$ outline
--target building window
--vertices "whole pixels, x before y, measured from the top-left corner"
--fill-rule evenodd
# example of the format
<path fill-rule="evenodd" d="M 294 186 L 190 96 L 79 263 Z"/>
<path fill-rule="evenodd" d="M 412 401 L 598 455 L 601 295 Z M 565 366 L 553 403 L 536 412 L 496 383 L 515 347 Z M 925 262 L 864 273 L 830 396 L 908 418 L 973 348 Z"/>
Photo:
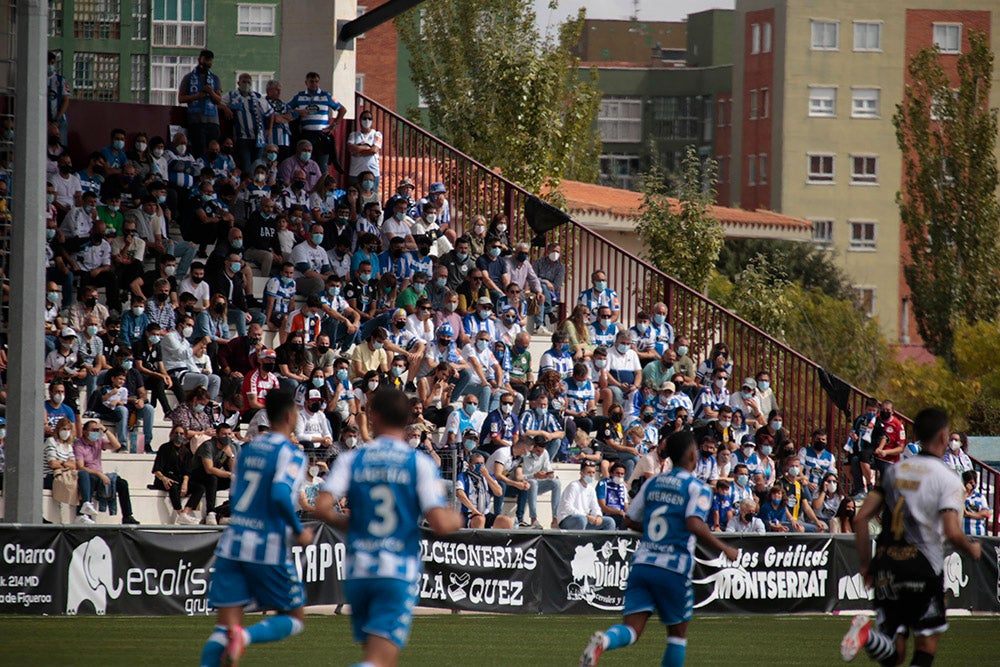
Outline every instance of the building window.
<path fill-rule="evenodd" d="M 760 91 L 760 118 L 769 118 L 769 109 L 770 105 L 769 92 L 769 88 L 762 88 Z"/>
<path fill-rule="evenodd" d="M 132 18 L 132 40 L 139 41 L 145 41 L 149 39 L 149 0 L 132 0 L 131 6 Z"/>
<path fill-rule="evenodd" d="M 150 97 L 149 102 L 153 104 L 173 106 L 177 104 L 178 90 L 181 79 L 197 65 L 197 56 L 164 56 L 154 55 L 151 59 L 150 88 Z"/>
<path fill-rule="evenodd" d="M 813 225 L 812 234 L 812 239 L 815 244 L 819 246 L 826 247 L 832 246 L 833 242 L 833 221 L 828 219 L 811 219 Z"/>
<path fill-rule="evenodd" d="M 756 155 L 749 155 L 747 165 L 747 186 L 753 186 L 757 184 L 757 178 L 756 170 L 757 164 Z"/>
<path fill-rule="evenodd" d="M 275 23 L 276 9 L 274 5 L 240 4 L 238 8 L 238 19 L 237 34 L 244 35 L 264 35 L 269 36 L 275 34 Z"/>
<path fill-rule="evenodd" d="M 758 183 L 765 186 L 768 182 L 768 158 L 767 154 L 760 154 L 758 157 Z"/>
<path fill-rule="evenodd" d="M 808 183 L 832 184 L 834 180 L 834 155 L 830 154 L 808 154 Z"/>
<path fill-rule="evenodd" d="M 759 95 L 757 90 L 753 88 L 749 93 L 748 113 L 750 119 L 758 119 L 758 111 Z"/>
<path fill-rule="evenodd" d="M 116 40 L 120 38 L 120 0 L 76 0 L 74 4 L 74 37 L 78 39 L 109 39 Z"/>
<path fill-rule="evenodd" d="M 839 50 L 839 22 L 833 21 L 811 20 L 811 46 L 812 50 Z"/>
<path fill-rule="evenodd" d="M 149 93 L 149 56 L 146 54 L 132 54 L 130 61 L 130 70 L 131 94 L 133 103 L 148 103 Z"/>
<path fill-rule="evenodd" d="M 104 101 L 117 101 L 119 97 L 119 55 L 111 53 L 75 52 L 74 57 L 73 91 L 76 98 Z"/>
<path fill-rule="evenodd" d="M 693 96 L 680 96 L 678 97 L 655 97 L 651 99 L 652 111 L 652 134 L 662 139 L 696 140 L 703 135 L 701 126 L 705 119 L 705 115 L 702 110 L 702 105 L 708 102 L 708 98 Z"/>
<path fill-rule="evenodd" d="M 717 117 L 718 127 L 725 127 L 726 111 L 726 101 L 723 99 L 717 99 Z"/>
<path fill-rule="evenodd" d="M 602 184 L 625 189 L 635 189 L 639 186 L 640 159 L 638 155 L 608 154 L 600 156 L 600 180 Z"/>
<path fill-rule="evenodd" d="M 768 22 L 762 23 L 762 43 L 761 48 L 763 53 L 770 53 L 772 49 L 772 24 Z"/>
<path fill-rule="evenodd" d="M 599 113 L 598 124 L 603 143 L 633 143 L 642 141 L 641 125 L 642 121 L 642 102 L 640 98 L 607 97 L 602 100 Z"/>
<path fill-rule="evenodd" d="M 865 156 L 855 155 L 851 157 L 851 184 L 878 184 L 878 158 L 875 156 Z"/>
<path fill-rule="evenodd" d="M 880 89 L 874 88 L 852 88 L 852 117 L 859 118 L 880 118 Z"/>
<path fill-rule="evenodd" d="M 152 43 L 154 47 L 204 47 L 206 38 L 205 13 L 205 0 L 153 0 L 153 30 Z"/>
<path fill-rule="evenodd" d="M 355 86 L 356 92 L 360 93 L 364 93 L 365 73 L 357 73 L 355 79 Z"/>
<path fill-rule="evenodd" d="M 868 286 L 854 286 L 857 302 L 863 313 L 868 317 L 873 317 L 875 313 L 875 300 L 876 288 Z"/>
<path fill-rule="evenodd" d="M 849 250 L 856 251 L 868 251 L 876 249 L 876 222 L 850 221 L 850 227 L 851 233 L 850 237 Z"/>
<path fill-rule="evenodd" d="M 962 25 L 951 23 L 933 23 L 933 42 L 939 49 L 942 54 L 957 54 L 961 52 L 961 35 Z"/>
<path fill-rule="evenodd" d="M 856 21 L 854 24 L 854 51 L 882 51 L 881 39 L 882 22 L 870 22 Z"/>
<path fill-rule="evenodd" d="M 836 99 L 837 89 L 833 87 L 810 86 L 809 91 L 809 100 L 808 115 L 811 117 L 836 117 Z"/>
<path fill-rule="evenodd" d="M 757 23 L 751 24 L 751 54 L 758 54 L 761 50 L 761 25 Z"/>
<path fill-rule="evenodd" d="M 53 38 L 58 38 L 63 36 L 64 12 L 63 7 L 64 3 L 63 0 L 49 0 L 48 33 L 48 37 Z"/>
<path fill-rule="evenodd" d="M 357 5 L 357 17 L 361 17 L 368 11 L 368 7 L 363 5 Z M 365 39 L 365 33 L 361 33 L 356 39 Z"/>

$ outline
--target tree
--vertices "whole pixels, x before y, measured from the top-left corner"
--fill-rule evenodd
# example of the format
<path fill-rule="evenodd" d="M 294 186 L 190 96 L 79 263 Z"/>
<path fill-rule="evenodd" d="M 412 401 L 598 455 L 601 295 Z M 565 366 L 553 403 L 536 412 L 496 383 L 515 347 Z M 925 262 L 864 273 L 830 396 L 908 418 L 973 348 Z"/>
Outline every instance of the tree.
<path fill-rule="evenodd" d="M 832 254 L 809 243 L 760 239 L 727 239 L 724 243 L 717 265 L 719 271 L 733 280 L 760 255 L 770 267 L 778 268 L 789 281 L 799 283 L 807 290 L 816 288 L 833 297 L 850 300 L 855 297 L 845 273 L 833 262 Z"/>
<path fill-rule="evenodd" d="M 998 170 L 994 152 L 998 128 L 996 109 L 988 108 L 994 59 L 986 35 L 973 31 L 969 35 L 970 48 L 957 59 L 957 90 L 943 68 L 937 47 L 925 49 L 914 55 L 909 65 L 909 82 L 893 117 L 897 141 L 903 157 L 903 187 L 897 198 L 909 256 L 904 256 L 904 275 L 910 290 L 919 333 L 930 351 L 944 358 L 953 370 L 956 364 L 953 348 L 955 325 L 960 321 L 993 321 L 1000 310 L 1000 211 L 997 200 Z"/>
<path fill-rule="evenodd" d="M 702 292 L 706 290 L 722 246 L 724 237 L 722 227 L 709 213 L 709 206 L 714 203 L 717 165 L 713 159 L 701 160 L 694 146 L 687 146 L 678 175 L 674 180 L 672 193 L 678 201 L 673 202 L 668 196 L 664 173 L 659 161 L 654 159 L 649 171 L 642 177 L 643 201 L 636 230 L 645 246 L 645 256 L 655 267 L 694 289 Z"/>
<path fill-rule="evenodd" d="M 429 129 L 448 143 L 490 167 L 498 168 L 507 178 L 538 194 L 545 184 L 554 189 L 564 177 L 591 182 L 596 180 L 601 141 L 595 127 L 601 96 L 596 85 L 596 69 L 581 77 L 575 50 L 582 29 L 584 12 L 562 25 L 557 35 L 538 33 L 531 4 L 518 0 L 437 0 L 405 13 L 394 21 L 401 39 L 409 51 L 413 80 L 426 103 Z"/>

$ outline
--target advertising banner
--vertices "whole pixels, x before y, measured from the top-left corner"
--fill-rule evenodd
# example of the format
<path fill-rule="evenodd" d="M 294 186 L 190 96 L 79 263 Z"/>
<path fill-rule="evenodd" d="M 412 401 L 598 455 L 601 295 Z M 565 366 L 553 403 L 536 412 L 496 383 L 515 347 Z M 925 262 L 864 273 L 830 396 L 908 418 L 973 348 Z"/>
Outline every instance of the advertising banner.
<path fill-rule="evenodd" d="M 92 615 L 202 615 L 214 613 L 206 601 L 219 529 L 187 530 L 0 526 L 0 614 Z M 420 605 L 447 609 L 503 613 L 557 613 L 588 614 L 621 611 L 638 535 L 630 532 L 464 531 L 442 539 L 427 534 L 421 545 Z M 699 549 L 692 577 L 696 609 L 704 612 L 742 614 L 846 611 L 869 608 L 871 596 L 860 576 L 853 535 L 780 535 L 743 536 L 732 541 L 741 550 L 736 563 Z M 944 585 L 948 608 L 1000 614 L 1000 538 L 982 538 L 983 558 L 977 562 L 954 552 L 944 562 Z M 314 544 L 291 551 L 311 605 L 345 603 L 343 585 L 347 554 L 343 533 L 316 523 Z"/>

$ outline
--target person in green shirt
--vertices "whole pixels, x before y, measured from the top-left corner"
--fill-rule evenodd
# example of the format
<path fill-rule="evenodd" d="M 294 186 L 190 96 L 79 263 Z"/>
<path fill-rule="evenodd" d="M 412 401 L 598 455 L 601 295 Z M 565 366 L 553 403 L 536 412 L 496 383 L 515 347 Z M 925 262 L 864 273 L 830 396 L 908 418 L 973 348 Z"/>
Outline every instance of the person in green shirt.
<path fill-rule="evenodd" d="M 667 348 L 660 357 L 646 364 L 642 370 L 642 385 L 656 390 L 661 386 L 663 382 L 670 380 L 675 372 L 674 364 L 676 360 L 676 354 L 674 350 Z"/>
<path fill-rule="evenodd" d="M 405 309 L 409 315 L 415 311 L 415 305 L 419 298 L 425 296 L 426 285 L 428 280 L 428 275 L 422 271 L 417 271 L 412 278 L 411 284 L 400 293 L 396 300 L 396 307 Z"/>
<path fill-rule="evenodd" d="M 528 347 L 530 343 L 530 335 L 525 331 L 521 331 L 515 338 L 514 345 L 511 350 L 511 367 L 509 373 L 511 387 L 526 398 L 530 387 L 534 381 L 532 370 L 532 358 Z"/>
<path fill-rule="evenodd" d="M 678 336 L 675 340 L 676 359 L 674 364 L 674 368 L 676 372 L 685 376 L 685 385 L 694 385 L 697 368 L 697 364 L 689 354 L 688 340 L 683 336 Z"/>
<path fill-rule="evenodd" d="M 121 211 L 121 196 L 116 193 L 112 193 L 107 198 L 105 203 L 97 207 L 98 218 L 104 221 L 108 232 L 114 229 L 114 235 L 119 237 L 122 233 L 122 229 L 124 221 L 124 217 Z"/>

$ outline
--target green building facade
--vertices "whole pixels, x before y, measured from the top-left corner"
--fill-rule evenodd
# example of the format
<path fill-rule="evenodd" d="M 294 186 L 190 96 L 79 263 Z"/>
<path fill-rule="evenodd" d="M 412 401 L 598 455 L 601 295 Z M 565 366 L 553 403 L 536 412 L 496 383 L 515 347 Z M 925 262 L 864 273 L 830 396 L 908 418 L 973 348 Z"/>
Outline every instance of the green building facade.
<path fill-rule="evenodd" d="M 161 104 L 176 104 L 177 88 L 181 78 L 195 66 L 199 51 L 207 47 L 215 52 L 214 71 L 219 77 L 224 90 L 234 89 L 238 72 L 251 72 L 255 89 L 263 93 L 265 82 L 279 71 L 281 0 L 254 0 L 250 2 L 229 0 L 49 0 L 49 49 L 56 53 L 61 73 L 69 80 L 74 97 L 107 101 Z"/>

